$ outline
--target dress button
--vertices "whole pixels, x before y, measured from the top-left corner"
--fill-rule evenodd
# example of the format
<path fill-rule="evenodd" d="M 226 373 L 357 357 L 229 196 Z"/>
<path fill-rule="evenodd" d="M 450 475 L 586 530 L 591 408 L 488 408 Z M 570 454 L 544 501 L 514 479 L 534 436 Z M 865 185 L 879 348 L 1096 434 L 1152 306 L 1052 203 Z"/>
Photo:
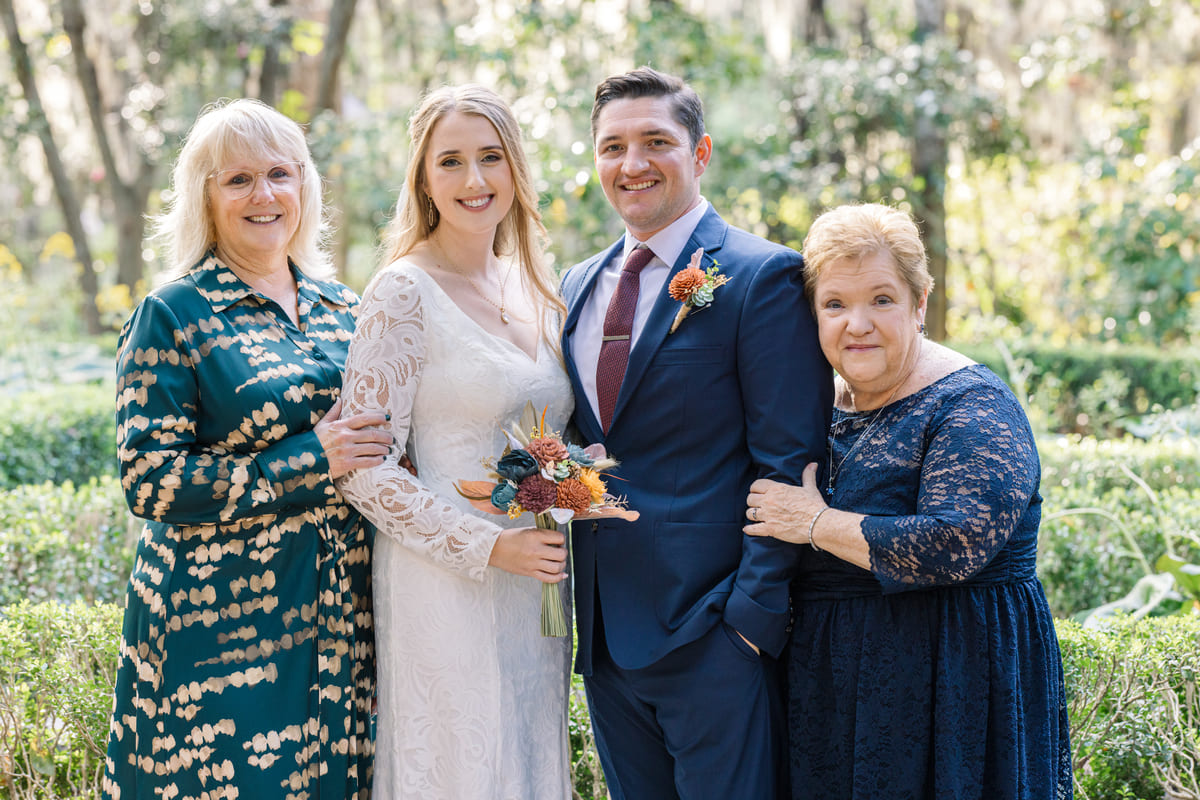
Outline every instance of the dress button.
<path fill-rule="evenodd" d="M 311 353 L 312 358 L 316 360 L 323 360 L 327 357 L 323 352 L 315 348 Z"/>

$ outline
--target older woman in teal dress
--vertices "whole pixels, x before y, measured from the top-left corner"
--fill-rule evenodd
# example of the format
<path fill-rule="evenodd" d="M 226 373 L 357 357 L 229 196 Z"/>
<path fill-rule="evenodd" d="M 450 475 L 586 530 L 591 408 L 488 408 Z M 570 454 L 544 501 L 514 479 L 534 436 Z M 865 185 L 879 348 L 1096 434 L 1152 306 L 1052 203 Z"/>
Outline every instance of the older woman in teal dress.
<path fill-rule="evenodd" d="M 142 300 L 120 335 L 117 412 L 120 466 L 127 500 L 134 514 L 146 520 L 129 586 L 103 792 L 110 798 L 366 798 L 371 776 L 370 712 L 375 687 L 370 585 L 372 529 L 342 498 L 332 481 L 351 469 L 379 465 L 391 442 L 382 413 L 340 416 L 341 377 L 359 298 L 333 279 L 324 248 L 321 182 L 299 126 L 268 106 L 248 99 L 206 108 L 188 136 L 172 175 L 174 195 L 157 229 L 169 248 L 174 277 Z"/>

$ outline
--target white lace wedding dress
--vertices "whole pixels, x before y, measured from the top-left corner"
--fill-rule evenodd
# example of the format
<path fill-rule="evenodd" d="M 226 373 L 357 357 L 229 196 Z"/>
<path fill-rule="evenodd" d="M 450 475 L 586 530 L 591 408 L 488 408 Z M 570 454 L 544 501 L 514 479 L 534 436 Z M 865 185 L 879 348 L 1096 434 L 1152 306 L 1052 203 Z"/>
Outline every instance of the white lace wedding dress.
<path fill-rule="evenodd" d="M 453 489 L 453 481 L 487 479 L 481 458 L 500 456 L 505 442 L 501 430 L 516 422 L 528 401 L 546 412 L 547 426 L 561 432 L 573 407 L 569 382 L 553 349 L 542 341 L 536 362 L 513 344 L 488 334 L 454 304 L 429 275 L 415 265 L 399 262 L 378 273 L 365 292 L 347 364 L 343 416 L 366 410 L 389 410 L 393 432 L 418 467 L 417 479 L 399 467 L 395 455 L 378 468 L 357 471 L 338 482 L 342 493 L 378 527 L 373 556 L 374 625 L 378 665 L 378 715 L 373 790 L 375 800 L 564 800 L 570 797 L 567 730 L 570 639 L 540 636 L 540 582 L 486 565 L 500 528 L 532 525 L 529 515 L 514 521 L 477 512 Z"/>

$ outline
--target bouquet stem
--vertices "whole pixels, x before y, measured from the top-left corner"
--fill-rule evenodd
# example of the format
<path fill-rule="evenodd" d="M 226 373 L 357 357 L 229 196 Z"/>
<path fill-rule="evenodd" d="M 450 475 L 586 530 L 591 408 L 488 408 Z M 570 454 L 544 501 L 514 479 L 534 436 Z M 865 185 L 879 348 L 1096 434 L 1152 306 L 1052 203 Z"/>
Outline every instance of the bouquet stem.
<path fill-rule="evenodd" d="M 558 584 L 542 583 L 541 634 L 545 637 L 566 637 L 569 633 L 561 596 Z"/>
<path fill-rule="evenodd" d="M 559 584 L 541 583 L 541 634 L 545 637 L 565 637 L 570 635 Z M 557 522 L 547 513 L 536 515 L 537 526 L 554 531 L 558 529 Z"/>

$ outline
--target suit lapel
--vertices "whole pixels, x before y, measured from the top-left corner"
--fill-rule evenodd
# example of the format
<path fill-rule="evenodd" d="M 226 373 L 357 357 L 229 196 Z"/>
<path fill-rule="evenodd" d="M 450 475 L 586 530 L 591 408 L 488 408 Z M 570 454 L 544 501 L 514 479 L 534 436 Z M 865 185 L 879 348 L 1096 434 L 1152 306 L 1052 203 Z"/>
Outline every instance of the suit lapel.
<path fill-rule="evenodd" d="M 711 206 L 697 226 L 671 270 L 667 283 L 656 298 L 649 317 L 631 352 L 613 415 L 614 426 L 629 398 L 655 355 L 665 341 L 672 322 L 679 308 L 679 302 L 671 298 L 667 292 L 670 280 L 690 263 L 691 257 L 697 248 L 704 247 L 705 255 L 702 264 L 707 268 L 723 244 L 728 227 Z"/>

